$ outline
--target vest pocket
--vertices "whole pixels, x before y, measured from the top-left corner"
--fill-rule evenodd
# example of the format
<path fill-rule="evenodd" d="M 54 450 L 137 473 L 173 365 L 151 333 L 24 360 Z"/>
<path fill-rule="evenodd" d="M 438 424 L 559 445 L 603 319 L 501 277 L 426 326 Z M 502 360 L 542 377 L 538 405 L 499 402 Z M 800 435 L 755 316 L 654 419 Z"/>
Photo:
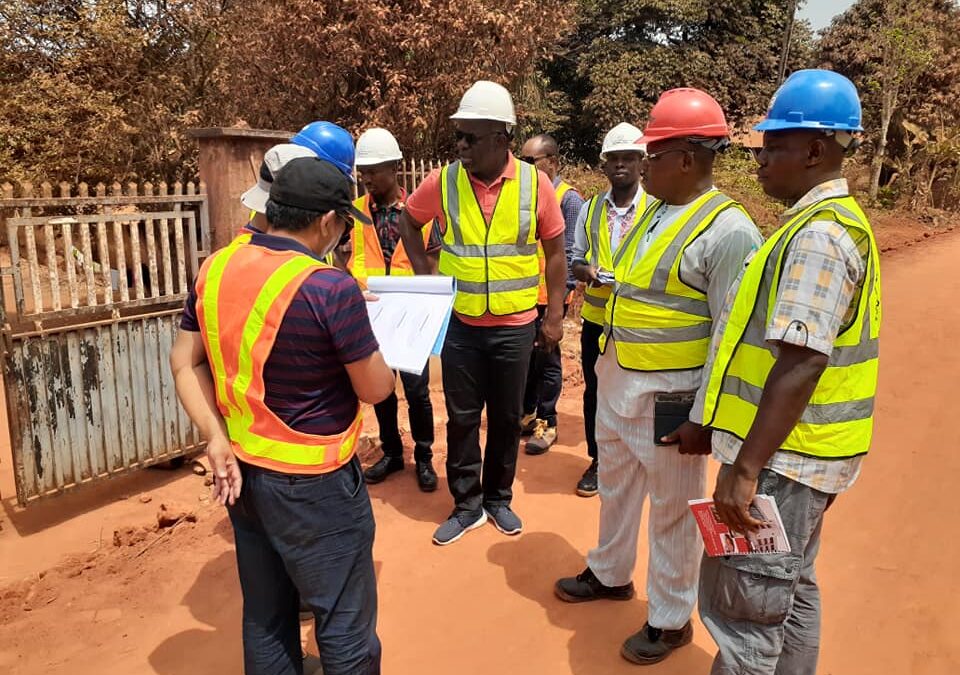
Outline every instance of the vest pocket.
<path fill-rule="evenodd" d="M 731 556 L 718 559 L 717 575 L 713 593 L 713 607 L 720 614 L 731 620 L 740 620 L 763 624 L 779 624 L 786 620 L 790 609 L 802 562 L 800 554 L 785 554 L 765 555 L 761 558 L 748 556 Z"/>

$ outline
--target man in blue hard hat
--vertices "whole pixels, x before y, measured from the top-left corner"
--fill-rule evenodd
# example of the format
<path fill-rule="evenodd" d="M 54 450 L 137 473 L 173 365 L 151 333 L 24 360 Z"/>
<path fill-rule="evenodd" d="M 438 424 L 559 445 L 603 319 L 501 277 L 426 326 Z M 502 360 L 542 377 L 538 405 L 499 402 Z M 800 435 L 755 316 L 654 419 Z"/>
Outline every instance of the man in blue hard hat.
<path fill-rule="evenodd" d="M 764 134 L 757 175 L 766 194 L 793 205 L 781 217 L 781 227 L 753 257 L 729 293 L 713 338 L 704 376 L 708 384 L 699 391 L 692 418 L 713 429 L 712 455 L 722 463 L 713 497 L 719 518 L 734 530 L 755 537 L 763 524 L 750 513 L 756 495 L 770 495 L 777 503 L 789 544 L 789 552 L 751 556 L 734 555 L 704 559 L 701 569 L 699 603 L 702 620 L 720 647 L 711 672 L 790 675 L 815 675 L 819 648 L 820 596 L 814 569 L 825 512 L 837 496 L 854 484 L 871 443 L 881 313 L 878 250 L 869 222 L 842 178 L 843 157 L 857 146 L 855 134 L 862 131 L 860 102 L 855 86 L 842 75 L 824 70 L 800 70 L 789 77 L 775 95 L 765 119 L 755 128 Z"/>

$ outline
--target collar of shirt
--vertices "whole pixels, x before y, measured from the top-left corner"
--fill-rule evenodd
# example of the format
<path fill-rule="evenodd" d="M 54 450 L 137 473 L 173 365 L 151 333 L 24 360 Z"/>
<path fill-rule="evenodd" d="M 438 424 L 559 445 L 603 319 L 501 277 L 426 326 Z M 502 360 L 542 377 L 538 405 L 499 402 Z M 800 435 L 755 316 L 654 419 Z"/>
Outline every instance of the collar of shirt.
<path fill-rule="evenodd" d="M 473 183 L 487 190 L 492 190 L 498 187 L 501 182 L 508 179 L 514 179 L 516 176 L 516 161 L 512 154 L 508 153 L 506 165 L 500 175 L 488 184 L 475 177 L 469 172 L 467 172 L 469 180 Z"/>
<path fill-rule="evenodd" d="M 781 224 L 785 222 L 798 213 L 809 206 L 817 202 L 828 198 L 845 197 L 849 195 L 848 183 L 846 179 L 840 178 L 823 182 L 813 188 L 791 207 L 784 212 L 781 217 Z"/>
<path fill-rule="evenodd" d="M 629 207 L 635 208 L 643 197 L 644 192 L 642 186 L 638 185 L 637 190 Z M 617 208 L 613 198 L 611 189 L 603 193 L 603 198 L 609 207 Z"/>
<path fill-rule="evenodd" d="M 253 234 L 250 243 L 256 245 L 275 251 L 292 251 L 304 254 L 322 262 L 322 257 L 318 255 L 301 243 L 289 237 L 269 234 Z"/>
<path fill-rule="evenodd" d="M 400 186 L 400 196 L 397 201 L 391 204 L 382 206 L 374 202 L 372 195 L 369 201 L 369 205 L 371 213 L 375 211 L 386 210 L 390 209 L 399 211 L 403 209 L 405 203 L 407 198 L 407 190 L 402 186 Z"/>

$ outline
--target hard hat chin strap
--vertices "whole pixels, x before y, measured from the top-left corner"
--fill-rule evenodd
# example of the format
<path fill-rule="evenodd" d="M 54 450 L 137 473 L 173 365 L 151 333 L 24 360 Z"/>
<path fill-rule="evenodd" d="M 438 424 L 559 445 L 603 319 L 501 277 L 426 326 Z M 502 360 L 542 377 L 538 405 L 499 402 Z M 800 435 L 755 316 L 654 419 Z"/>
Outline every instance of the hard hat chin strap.
<path fill-rule="evenodd" d="M 693 144 L 699 145 L 716 153 L 724 152 L 730 145 L 730 139 L 726 137 L 715 138 L 717 137 L 690 137 L 686 140 Z"/>
<path fill-rule="evenodd" d="M 845 154 L 849 155 L 854 153 L 860 146 L 862 142 L 859 137 L 850 132 L 844 131 L 835 131 L 829 130 L 823 132 L 826 136 L 831 137 L 845 150 Z"/>

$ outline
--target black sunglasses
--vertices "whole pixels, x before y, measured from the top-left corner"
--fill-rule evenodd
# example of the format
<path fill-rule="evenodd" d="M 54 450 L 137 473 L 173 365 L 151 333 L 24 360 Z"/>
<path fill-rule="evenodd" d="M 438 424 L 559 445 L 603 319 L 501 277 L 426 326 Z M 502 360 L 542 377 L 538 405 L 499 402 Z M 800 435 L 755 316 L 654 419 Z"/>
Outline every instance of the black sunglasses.
<path fill-rule="evenodd" d="M 520 159 L 522 161 L 530 164 L 534 164 L 539 161 L 545 159 L 551 158 L 555 156 L 551 154 L 546 154 L 538 157 L 530 156 L 521 156 Z"/>
<path fill-rule="evenodd" d="M 455 141 L 457 142 L 464 141 L 468 146 L 472 146 L 480 141 L 493 136 L 500 135 L 506 135 L 506 133 L 502 131 L 496 131 L 485 134 L 475 134 L 458 130 L 454 130 Z"/>

